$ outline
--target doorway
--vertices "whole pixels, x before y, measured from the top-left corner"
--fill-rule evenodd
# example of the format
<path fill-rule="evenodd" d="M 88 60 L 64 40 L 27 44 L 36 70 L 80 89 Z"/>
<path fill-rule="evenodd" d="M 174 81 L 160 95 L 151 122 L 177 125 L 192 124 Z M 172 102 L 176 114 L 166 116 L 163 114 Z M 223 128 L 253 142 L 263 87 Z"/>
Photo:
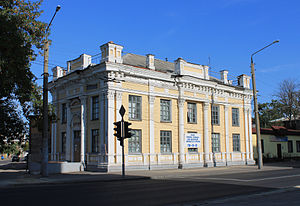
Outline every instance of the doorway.
<path fill-rule="evenodd" d="M 74 162 L 80 162 L 81 145 L 81 131 L 79 130 L 75 130 L 74 133 L 74 137 L 73 152 L 73 158 Z"/>
<path fill-rule="evenodd" d="M 278 159 L 282 159 L 282 155 L 281 144 L 277 144 L 277 155 Z"/>

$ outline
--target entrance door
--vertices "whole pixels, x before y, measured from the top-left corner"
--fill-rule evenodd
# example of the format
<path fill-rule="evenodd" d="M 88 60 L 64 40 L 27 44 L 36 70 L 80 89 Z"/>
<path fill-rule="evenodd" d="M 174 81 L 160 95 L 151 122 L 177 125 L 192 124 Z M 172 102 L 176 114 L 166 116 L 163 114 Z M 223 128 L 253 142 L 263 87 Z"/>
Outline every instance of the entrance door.
<path fill-rule="evenodd" d="M 74 151 L 73 155 L 74 159 L 73 157 L 74 162 L 80 162 L 80 158 L 81 146 L 81 131 L 79 130 L 75 131 L 74 132 L 74 138 L 73 151 Z"/>
<path fill-rule="evenodd" d="M 282 153 L 281 148 L 281 144 L 277 144 L 277 153 L 278 159 L 282 159 Z"/>

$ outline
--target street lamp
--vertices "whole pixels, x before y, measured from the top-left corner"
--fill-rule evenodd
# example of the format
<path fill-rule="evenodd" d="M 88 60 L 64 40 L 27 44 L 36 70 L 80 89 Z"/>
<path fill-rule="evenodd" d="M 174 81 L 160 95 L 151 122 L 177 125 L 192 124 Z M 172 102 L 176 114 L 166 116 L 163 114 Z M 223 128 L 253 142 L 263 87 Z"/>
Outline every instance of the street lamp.
<path fill-rule="evenodd" d="M 272 45 L 279 42 L 279 40 L 277 40 L 255 52 L 251 55 L 251 67 L 252 79 L 253 91 L 254 103 L 254 107 L 256 126 L 257 144 L 258 162 L 258 169 L 262 169 L 263 165 L 262 156 L 261 142 L 260 127 L 259 116 L 258 112 L 257 95 L 256 85 L 255 76 L 255 71 L 254 67 L 253 56 L 259 52 Z"/>
<path fill-rule="evenodd" d="M 48 26 L 47 27 L 45 32 L 46 36 L 44 47 L 44 62 L 43 83 L 43 126 L 42 147 L 42 155 L 41 168 L 41 172 L 42 176 L 48 176 L 48 75 L 49 77 L 48 70 L 48 66 L 49 46 L 48 38 L 47 36 L 49 28 L 56 14 L 60 9 L 61 7 L 58 5 L 54 14 Z"/>

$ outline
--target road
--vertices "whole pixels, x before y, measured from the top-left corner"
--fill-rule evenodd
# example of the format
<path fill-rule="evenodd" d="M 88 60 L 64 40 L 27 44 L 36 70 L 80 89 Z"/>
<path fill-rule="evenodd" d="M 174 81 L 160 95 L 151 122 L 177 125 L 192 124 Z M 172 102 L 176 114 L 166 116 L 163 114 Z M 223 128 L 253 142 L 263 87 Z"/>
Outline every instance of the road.
<path fill-rule="evenodd" d="M 155 171 L 148 173 L 144 173 L 154 179 L 105 182 L 78 183 L 70 184 L 30 186 L 24 187 L 8 188 L 0 190 L 0 195 L 1 205 L 104 205 L 187 205 L 274 205 L 284 205 L 288 203 L 289 206 L 300 205 L 300 168 L 277 169 L 258 171 L 252 168 L 245 167 L 243 168 L 220 168 L 222 169 L 214 168 L 207 172 L 203 169 L 184 170 Z M 143 172 L 127 172 L 130 174 L 143 174 Z"/>

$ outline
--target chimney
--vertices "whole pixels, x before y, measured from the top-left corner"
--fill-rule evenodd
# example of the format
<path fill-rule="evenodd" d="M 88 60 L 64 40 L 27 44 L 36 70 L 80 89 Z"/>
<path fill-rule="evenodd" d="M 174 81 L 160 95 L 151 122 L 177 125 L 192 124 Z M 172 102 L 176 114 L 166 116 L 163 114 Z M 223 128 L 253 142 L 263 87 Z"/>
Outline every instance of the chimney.
<path fill-rule="evenodd" d="M 238 86 L 242 86 L 241 87 L 250 89 L 250 76 L 243 74 L 239 76 L 238 77 Z"/>
<path fill-rule="evenodd" d="M 204 74 L 204 79 L 209 80 L 209 66 L 203 66 Z"/>
<path fill-rule="evenodd" d="M 115 44 L 115 43 L 111 41 L 107 43 L 100 46 L 101 52 L 101 63 L 104 62 L 110 62 L 119 63 L 123 63 L 122 54 L 122 52 L 123 46 Z"/>
<path fill-rule="evenodd" d="M 179 57 L 176 61 L 175 59 L 175 73 L 179 74 L 180 75 L 184 75 L 184 65 L 186 62 L 185 60 Z"/>
<path fill-rule="evenodd" d="M 152 54 L 147 54 L 146 57 L 147 55 L 146 62 L 146 67 L 152 70 L 155 70 L 154 57 L 154 55 Z"/>
<path fill-rule="evenodd" d="M 54 81 L 59 78 L 65 75 L 65 71 L 62 67 L 58 66 L 57 66 L 53 68 L 52 69 L 53 77 L 53 81 Z"/>
<path fill-rule="evenodd" d="M 222 80 L 224 84 L 228 84 L 228 71 L 226 70 L 222 70 L 220 71 L 221 75 L 221 80 Z"/>

